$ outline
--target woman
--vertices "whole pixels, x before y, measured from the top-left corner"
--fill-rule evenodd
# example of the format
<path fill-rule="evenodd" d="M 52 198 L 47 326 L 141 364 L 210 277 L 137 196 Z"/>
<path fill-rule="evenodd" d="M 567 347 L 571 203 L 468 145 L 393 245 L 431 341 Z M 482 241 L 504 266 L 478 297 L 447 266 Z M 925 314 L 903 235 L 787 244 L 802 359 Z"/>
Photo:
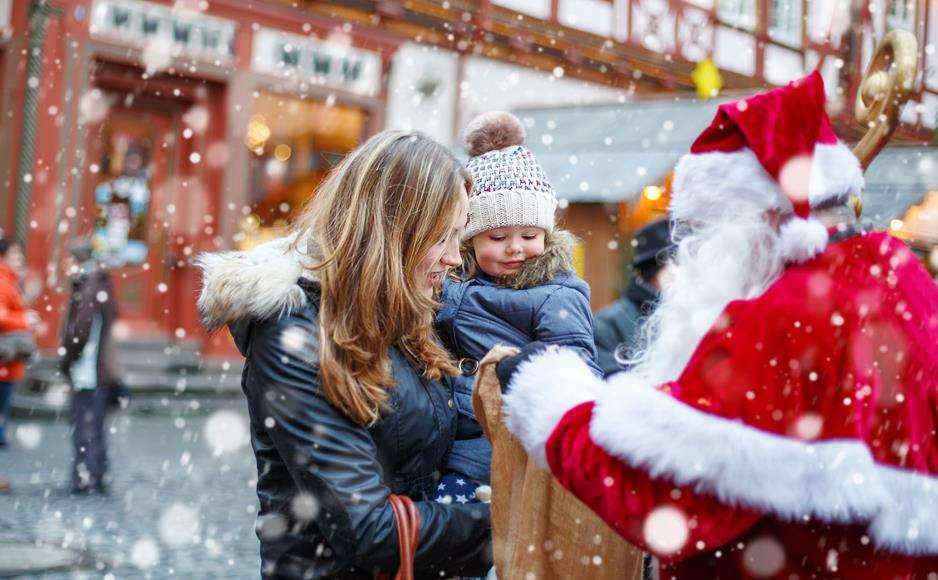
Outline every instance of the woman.
<path fill-rule="evenodd" d="M 378 571 L 394 572 L 399 562 L 397 530 L 388 494 L 405 494 L 415 501 L 421 521 L 415 564 L 417 575 L 436 578 L 458 574 L 483 575 L 491 565 L 488 505 L 431 502 L 457 424 L 450 377 L 457 372 L 432 331 L 435 291 L 448 268 L 459 265 L 458 239 L 467 219 L 469 176 L 447 149 L 420 134 L 384 131 L 350 154 L 325 180 L 289 238 L 276 240 L 247 253 L 230 252 L 201 257 L 205 285 L 198 303 L 206 326 L 215 329 L 226 323 L 246 360 L 242 383 L 249 405 L 253 449 L 258 463 L 259 529 L 263 578 L 370 578 Z"/>

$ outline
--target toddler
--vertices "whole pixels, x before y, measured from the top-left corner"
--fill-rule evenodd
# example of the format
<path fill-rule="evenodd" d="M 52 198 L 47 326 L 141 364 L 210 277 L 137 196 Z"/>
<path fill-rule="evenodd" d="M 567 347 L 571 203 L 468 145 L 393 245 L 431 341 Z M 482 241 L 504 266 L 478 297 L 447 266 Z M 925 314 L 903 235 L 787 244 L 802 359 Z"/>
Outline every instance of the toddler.
<path fill-rule="evenodd" d="M 463 270 L 461 280 L 444 282 L 436 327 L 443 342 L 458 360 L 464 375 L 457 377 L 455 398 L 459 415 L 457 434 L 438 492 L 438 501 L 474 502 L 475 486 L 489 483 L 491 448 L 472 412 L 472 387 L 479 360 L 496 344 L 520 347 L 534 340 L 578 349 L 597 373 L 588 285 L 573 272 L 572 255 L 575 239 L 571 233 L 553 227 L 557 202 L 553 188 L 524 142 L 525 131 L 519 120 L 509 113 L 480 114 L 466 129 L 466 144 L 471 158 L 466 165 L 475 180 L 469 201 L 469 220 L 463 236 Z"/>

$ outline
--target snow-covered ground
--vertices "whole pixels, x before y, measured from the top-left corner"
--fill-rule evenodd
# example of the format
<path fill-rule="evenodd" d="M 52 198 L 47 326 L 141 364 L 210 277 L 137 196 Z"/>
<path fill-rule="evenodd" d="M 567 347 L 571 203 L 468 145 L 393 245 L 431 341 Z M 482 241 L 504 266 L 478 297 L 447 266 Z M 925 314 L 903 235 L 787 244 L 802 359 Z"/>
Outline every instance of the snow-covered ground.
<path fill-rule="evenodd" d="M 0 540 L 37 540 L 91 553 L 102 568 L 45 575 L 43 579 L 90 578 L 258 578 L 260 569 L 258 545 L 254 530 L 257 501 L 254 488 L 256 474 L 253 455 L 246 439 L 246 414 L 241 407 L 210 414 L 180 416 L 119 414 L 111 419 L 110 464 L 114 480 L 109 495 L 77 496 L 66 493 L 72 451 L 67 423 L 14 421 L 8 430 L 9 446 L 0 451 L 0 475 L 12 480 L 13 493 L 0 496 Z"/>

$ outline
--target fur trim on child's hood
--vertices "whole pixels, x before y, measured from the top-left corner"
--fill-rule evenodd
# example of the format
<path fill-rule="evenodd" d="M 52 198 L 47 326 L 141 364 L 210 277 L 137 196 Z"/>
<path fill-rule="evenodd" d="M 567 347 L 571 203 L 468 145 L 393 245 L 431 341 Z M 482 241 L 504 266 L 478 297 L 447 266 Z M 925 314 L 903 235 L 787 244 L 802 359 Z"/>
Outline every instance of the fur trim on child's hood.
<path fill-rule="evenodd" d="M 572 233 L 566 230 L 556 228 L 552 231 L 545 234 L 545 250 L 543 254 L 537 257 L 526 260 L 519 272 L 510 276 L 498 278 L 497 282 L 501 286 L 517 290 L 539 286 L 549 282 L 561 274 L 574 272 L 573 261 L 574 248 L 578 240 Z M 479 269 L 475 257 L 469 257 L 465 261 L 469 263 L 466 273 L 469 278 Z M 471 248 L 471 239 L 465 243 Z"/>

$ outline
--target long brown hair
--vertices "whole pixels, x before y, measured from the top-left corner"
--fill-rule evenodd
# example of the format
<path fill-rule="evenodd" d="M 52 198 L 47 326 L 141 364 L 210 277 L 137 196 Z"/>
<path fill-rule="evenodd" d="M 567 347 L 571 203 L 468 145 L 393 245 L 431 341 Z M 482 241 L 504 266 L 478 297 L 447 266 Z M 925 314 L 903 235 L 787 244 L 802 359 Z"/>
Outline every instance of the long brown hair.
<path fill-rule="evenodd" d="M 436 380 L 457 373 L 446 350 L 438 343 L 432 324 L 435 302 L 422 294 L 414 275 L 421 260 L 447 234 L 459 204 L 461 187 L 471 188 L 471 176 L 445 147 L 421 134 L 387 130 L 376 135 L 346 157 L 325 180 L 294 226 L 302 233 L 296 239 L 309 241 L 308 248 L 299 248 L 310 254 L 322 291 L 319 319 L 321 338 L 319 362 L 322 390 L 329 401 L 357 424 L 369 425 L 378 419 L 388 400 L 387 389 L 394 385 L 388 349 L 396 345 L 428 378 Z"/>

